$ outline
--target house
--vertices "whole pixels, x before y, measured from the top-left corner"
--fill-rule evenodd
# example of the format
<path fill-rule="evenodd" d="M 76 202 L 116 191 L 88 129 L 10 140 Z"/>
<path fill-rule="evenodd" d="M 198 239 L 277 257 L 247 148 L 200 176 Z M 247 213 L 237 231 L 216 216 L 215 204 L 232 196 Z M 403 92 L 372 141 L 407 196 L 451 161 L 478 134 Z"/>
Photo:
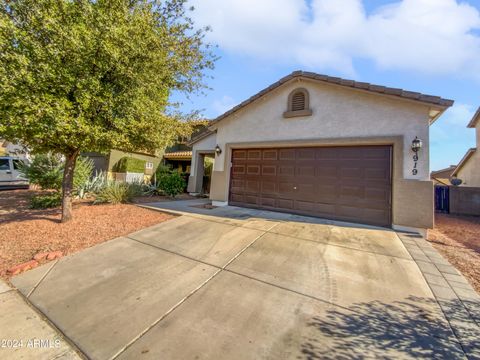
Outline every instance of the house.
<path fill-rule="evenodd" d="M 434 219 L 433 189 L 429 168 L 429 127 L 454 102 L 439 97 L 300 71 L 296 71 L 273 84 L 212 121 L 209 126 L 209 132 L 192 140 L 192 164 L 188 187 L 189 193 L 199 193 L 202 186 L 204 157 L 215 155 L 210 192 L 210 198 L 214 205 L 231 205 L 279 211 L 409 230 L 432 228 Z"/>
<path fill-rule="evenodd" d="M 13 156 L 17 157 L 21 159 L 28 159 L 30 158 L 30 154 L 27 148 L 24 146 L 20 144 L 16 144 L 6 140 L 2 139 L 0 139 L 0 156 Z"/>
<path fill-rule="evenodd" d="M 90 158 L 94 163 L 94 171 L 98 172 L 103 171 L 108 173 L 110 177 L 119 180 L 126 180 L 126 174 L 118 168 L 121 160 L 126 158 L 139 160 L 144 163 L 144 167 L 143 172 L 145 181 L 149 181 L 160 164 L 166 165 L 179 172 L 189 174 L 192 155 L 191 148 L 188 143 L 192 137 L 204 131 L 208 122 L 205 120 L 192 120 L 193 132 L 191 136 L 178 138 L 174 145 L 162 150 L 158 150 L 153 154 L 142 152 L 125 152 L 117 149 L 113 149 L 106 153 L 88 152 L 81 154 Z M 138 177 L 134 180 L 139 180 Z"/>
<path fill-rule="evenodd" d="M 189 174 L 191 165 L 192 153 L 192 148 L 189 144 L 192 138 L 197 136 L 205 131 L 207 126 L 208 122 L 207 120 L 195 120 L 197 121 L 192 121 L 193 125 L 193 132 L 190 136 L 186 137 L 182 137 L 178 139 L 174 145 L 169 147 L 165 149 L 165 153 L 163 155 L 163 164 L 170 167 L 175 170 L 181 173 Z"/>
<path fill-rule="evenodd" d="M 458 165 L 450 165 L 449 167 L 431 172 L 431 178 L 434 182 L 435 185 L 444 185 L 448 186 L 451 185 L 450 181 L 452 177 L 453 173 L 457 166 Z"/>
<path fill-rule="evenodd" d="M 90 158 L 94 164 L 94 172 L 98 172 L 102 171 L 107 173 L 109 177 L 121 180 L 126 180 L 121 177 L 125 177 L 122 172 L 117 169 L 120 160 L 124 158 L 133 158 L 142 161 L 144 169 L 143 171 L 145 180 L 149 180 L 162 160 L 161 154 L 151 154 L 139 152 L 126 152 L 119 150 L 113 149 L 103 155 L 102 153 L 90 152 L 82 153 L 82 155 Z"/>
<path fill-rule="evenodd" d="M 475 187 L 480 187 L 480 155 L 477 150 L 480 146 L 480 106 L 467 126 L 467 127 L 476 129 L 476 147 L 468 149 L 466 153 L 459 163 L 456 167 L 452 175 L 454 177 L 463 180 L 460 186 Z"/>

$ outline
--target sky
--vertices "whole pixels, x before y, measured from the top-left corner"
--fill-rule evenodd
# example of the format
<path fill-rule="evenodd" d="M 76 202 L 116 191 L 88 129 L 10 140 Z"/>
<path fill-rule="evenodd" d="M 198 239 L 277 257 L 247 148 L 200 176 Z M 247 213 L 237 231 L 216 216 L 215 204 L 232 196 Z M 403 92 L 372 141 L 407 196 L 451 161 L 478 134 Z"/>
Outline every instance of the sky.
<path fill-rule="evenodd" d="M 203 117 L 212 119 L 295 70 L 302 70 L 430 94 L 454 100 L 455 104 L 430 127 L 430 153 L 431 169 L 436 170 L 459 162 L 468 148 L 475 146 L 475 130 L 465 128 L 480 104 L 480 0 L 362 0 L 189 0 L 195 9 L 190 15 L 198 27 L 210 26 L 205 41 L 217 45 L 216 54 L 220 57 L 214 70 L 207 72 L 206 82 L 210 89 L 201 94 L 186 97 L 176 93 L 172 100 L 182 102 L 180 110 L 184 112 L 200 110 Z"/>

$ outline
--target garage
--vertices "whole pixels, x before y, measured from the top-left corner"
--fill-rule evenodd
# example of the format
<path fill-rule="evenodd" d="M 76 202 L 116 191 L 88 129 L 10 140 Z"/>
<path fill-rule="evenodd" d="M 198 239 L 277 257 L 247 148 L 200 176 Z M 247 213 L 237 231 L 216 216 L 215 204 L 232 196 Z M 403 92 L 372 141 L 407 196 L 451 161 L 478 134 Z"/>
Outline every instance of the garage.
<path fill-rule="evenodd" d="M 259 208 L 361 223 L 383 226 L 391 226 L 392 168 L 392 146 L 337 146 L 332 147 L 261 148 L 232 149 L 232 163 L 230 180 L 229 205 Z"/>

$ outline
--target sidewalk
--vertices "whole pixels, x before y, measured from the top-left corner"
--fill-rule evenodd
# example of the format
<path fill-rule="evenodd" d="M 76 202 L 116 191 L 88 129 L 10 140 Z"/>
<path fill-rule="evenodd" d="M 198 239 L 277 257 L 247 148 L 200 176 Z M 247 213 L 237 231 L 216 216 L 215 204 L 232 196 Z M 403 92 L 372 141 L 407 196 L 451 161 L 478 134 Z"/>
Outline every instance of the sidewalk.
<path fill-rule="evenodd" d="M 76 360 L 81 358 L 71 347 L 56 330 L 51 327 L 42 317 L 25 302 L 23 298 L 16 290 L 11 288 L 7 283 L 0 279 L 0 359 L 26 359 L 51 360 L 55 359 L 68 360 Z"/>

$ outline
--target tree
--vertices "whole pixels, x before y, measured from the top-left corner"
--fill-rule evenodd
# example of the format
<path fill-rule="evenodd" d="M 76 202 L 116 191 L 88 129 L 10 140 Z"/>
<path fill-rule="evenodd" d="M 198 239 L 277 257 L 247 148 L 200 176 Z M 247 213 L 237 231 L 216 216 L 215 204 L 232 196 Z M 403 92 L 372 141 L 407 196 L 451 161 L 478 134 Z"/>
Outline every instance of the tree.
<path fill-rule="evenodd" d="M 71 197 L 75 164 L 81 151 L 107 151 L 115 147 L 126 151 L 142 150 L 151 152 L 169 145 L 173 140 L 187 131 L 178 116 L 167 115 L 168 100 L 172 91 L 193 92 L 204 88 L 204 70 L 212 69 L 215 59 L 210 46 L 204 42 L 205 29 L 196 29 L 188 14 L 184 0 L 0 0 L 0 136 L 26 145 L 34 152 L 55 152 L 65 155 L 65 169 L 62 184 L 62 222 L 71 219 Z"/>

